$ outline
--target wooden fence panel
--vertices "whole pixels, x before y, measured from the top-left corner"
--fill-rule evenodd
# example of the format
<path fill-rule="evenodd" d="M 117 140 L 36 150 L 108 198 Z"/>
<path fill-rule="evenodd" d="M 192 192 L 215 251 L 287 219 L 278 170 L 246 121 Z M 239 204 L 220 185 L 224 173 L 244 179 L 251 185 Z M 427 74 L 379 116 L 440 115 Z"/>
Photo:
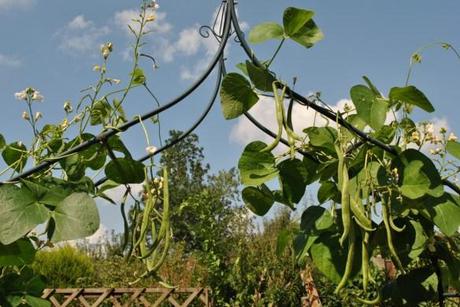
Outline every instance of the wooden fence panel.
<path fill-rule="evenodd" d="M 79 306 L 89 307 L 108 306 L 124 307 L 137 306 L 153 307 L 168 306 L 180 307 L 195 306 L 201 306 L 210 307 L 209 289 L 205 288 L 111 288 L 68 288 L 64 289 L 45 289 L 43 293 L 42 298 L 49 300 L 54 307 Z"/>

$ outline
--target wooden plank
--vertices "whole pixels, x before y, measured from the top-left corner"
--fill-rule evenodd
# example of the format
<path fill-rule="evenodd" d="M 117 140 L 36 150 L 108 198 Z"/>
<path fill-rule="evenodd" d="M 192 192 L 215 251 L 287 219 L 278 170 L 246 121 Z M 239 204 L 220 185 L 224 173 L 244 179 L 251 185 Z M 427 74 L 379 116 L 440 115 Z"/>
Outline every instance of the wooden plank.
<path fill-rule="evenodd" d="M 83 306 L 86 307 L 91 307 L 91 306 L 88 301 L 87 301 L 83 295 L 80 295 L 78 298 L 78 299 Z"/>
<path fill-rule="evenodd" d="M 202 288 L 198 288 L 183 302 L 182 307 L 188 307 L 191 302 L 204 290 Z"/>
<path fill-rule="evenodd" d="M 52 296 L 47 300 L 51 300 L 50 301 L 53 305 L 53 306 L 57 307 L 61 307 L 61 305 L 59 301 L 57 301 L 57 299 L 53 296 Z"/>
<path fill-rule="evenodd" d="M 168 300 L 174 307 L 181 307 L 181 303 L 180 305 L 171 295 L 170 297 L 169 295 Z"/>
<path fill-rule="evenodd" d="M 83 290 L 84 289 L 76 289 L 71 295 L 67 297 L 67 298 L 61 306 L 64 307 L 68 306 Z"/>
<path fill-rule="evenodd" d="M 144 304 L 144 306 L 148 307 L 152 305 L 151 304 L 142 294 L 138 299 Z"/>
<path fill-rule="evenodd" d="M 53 289 L 45 289 L 43 292 L 43 296 L 42 294 L 41 298 L 46 299 L 51 295 L 53 294 L 55 290 Z"/>
<path fill-rule="evenodd" d="M 107 289 L 106 289 L 92 305 L 92 307 L 96 307 L 100 305 L 111 293 L 113 290 L 113 288 L 109 288 Z"/>
<path fill-rule="evenodd" d="M 169 291 L 164 291 L 162 295 L 152 304 L 152 307 L 156 307 L 160 306 L 161 303 L 165 301 L 167 297 L 171 295 L 172 292 L 174 292 L 174 288 L 170 289 L 167 290 Z"/>
<path fill-rule="evenodd" d="M 131 296 L 129 299 L 123 306 L 126 307 L 132 306 L 131 303 L 135 301 L 145 290 L 145 288 L 138 288 Z"/>

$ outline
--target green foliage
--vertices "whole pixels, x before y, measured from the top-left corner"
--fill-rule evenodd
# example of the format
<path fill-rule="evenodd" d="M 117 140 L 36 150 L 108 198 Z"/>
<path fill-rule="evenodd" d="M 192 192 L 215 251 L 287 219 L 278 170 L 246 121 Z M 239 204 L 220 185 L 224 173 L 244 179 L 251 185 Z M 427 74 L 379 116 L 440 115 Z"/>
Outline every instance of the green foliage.
<path fill-rule="evenodd" d="M 221 103 L 223 114 L 226 119 L 232 119 L 237 117 L 247 111 L 255 105 L 259 99 L 257 95 L 252 90 L 248 81 L 242 76 L 236 73 L 231 73 L 226 75 L 222 83 L 220 94 L 221 99 Z"/>
<path fill-rule="evenodd" d="M 36 255 L 35 260 L 32 266 L 35 272 L 44 276 L 45 278 L 47 287 L 54 288 L 79 287 L 87 285 L 88 281 L 95 277 L 95 266 L 92 259 L 84 253 L 69 245 L 63 245 L 65 246 L 49 250 L 39 251 Z"/>
<path fill-rule="evenodd" d="M 314 12 L 290 7 L 283 13 L 283 26 L 272 23 L 265 23 L 254 27 L 249 36 L 251 42 L 260 43 L 270 39 L 282 39 L 266 68 L 262 65 L 257 69 L 249 63 L 239 66 L 248 77 L 250 82 L 242 76 L 238 77 L 252 94 L 273 91 L 278 131 L 274 142 L 269 145 L 257 140 L 247 145 L 241 155 L 238 165 L 243 185 L 242 196 L 248 208 L 259 215 L 267 214 L 275 201 L 294 209 L 301 200 L 306 189 L 315 181 L 320 185 L 317 197 L 320 204 L 331 202 L 330 209 L 316 206 L 307 208 L 302 215 L 300 230 L 296 233 L 294 246 L 298 263 L 305 263 L 309 258 L 321 275 L 336 285 L 334 293 L 350 300 L 352 304 L 383 300 L 395 305 L 418 303 L 435 300 L 441 275 L 433 266 L 445 266 L 451 287 L 457 284 L 458 273 L 454 265 L 458 256 L 458 245 L 445 243 L 459 228 L 460 198 L 444 189 L 445 184 L 458 192 L 459 186 L 446 180 L 459 174 L 459 161 L 446 161 L 446 154 L 459 158 L 457 137 L 443 128 L 437 136 L 431 123 L 415 124 L 411 117 L 412 108 L 417 107 L 427 112 L 434 112 L 434 107 L 424 93 L 414 86 L 392 87 L 386 98 L 367 77 L 362 77 L 367 85 L 354 85 L 350 91 L 352 105 L 337 113 L 325 109 L 317 111 L 329 119 L 325 127 L 305 127 L 301 136 L 293 130 L 291 106 L 285 111 L 284 102 L 286 98 L 298 100 L 283 80 L 277 80 L 267 68 L 276 57 L 285 39 L 289 38 L 308 48 L 321 39 L 323 35 L 312 19 Z M 396 264 L 398 274 L 395 282 L 375 284 L 373 296 L 366 292 L 370 285 L 372 267 L 371 258 L 381 255 Z M 242 103 L 225 99 L 240 92 L 227 86 L 222 101 L 226 100 L 226 109 L 237 107 L 242 111 L 232 113 L 232 119 L 250 108 L 241 108 Z M 284 133 L 287 137 L 288 150 L 275 155 L 273 151 Z M 422 153 L 422 147 L 431 143 L 442 147 L 432 151 L 433 159 Z M 278 241 L 280 249 L 290 236 L 288 232 L 282 231 Z M 265 183 L 278 178 L 279 189 L 270 190 Z M 349 295 L 357 280 L 362 284 L 362 290 L 357 290 L 358 296 Z M 410 293 L 403 293 L 404 282 L 411 288 Z M 297 152 L 305 156 L 303 162 L 297 159 Z M 321 100 L 318 96 L 311 99 L 316 102 Z M 386 121 L 393 117 L 391 124 Z"/>

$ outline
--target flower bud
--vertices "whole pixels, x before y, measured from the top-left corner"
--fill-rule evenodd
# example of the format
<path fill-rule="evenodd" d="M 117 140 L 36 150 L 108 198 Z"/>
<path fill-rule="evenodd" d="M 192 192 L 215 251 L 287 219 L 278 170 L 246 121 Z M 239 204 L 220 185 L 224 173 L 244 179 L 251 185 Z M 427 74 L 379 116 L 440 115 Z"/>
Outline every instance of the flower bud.
<path fill-rule="evenodd" d="M 158 149 L 154 146 L 148 146 L 144 149 L 148 152 L 146 153 L 153 155 L 157 150 Z"/>
<path fill-rule="evenodd" d="M 453 132 L 451 132 L 448 137 L 448 141 L 455 141 L 453 142 L 457 141 L 458 138 L 457 137 Z"/>
<path fill-rule="evenodd" d="M 41 117 L 42 119 L 42 113 L 40 112 L 36 112 L 34 117 L 35 121 L 38 121 Z"/>
<path fill-rule="evenodd" d="M 73 109 L 70 100 L 69 102 L 68 100 L 64 102 L 63 108 L 66 113 L 68 113 L 72 112 Z"/>
<path fill-rule="evenodd" d="M 25 111 L 23 111 L 22 116 L 23 119 L 29 121 L 30 119 L 29 113 Z"/>

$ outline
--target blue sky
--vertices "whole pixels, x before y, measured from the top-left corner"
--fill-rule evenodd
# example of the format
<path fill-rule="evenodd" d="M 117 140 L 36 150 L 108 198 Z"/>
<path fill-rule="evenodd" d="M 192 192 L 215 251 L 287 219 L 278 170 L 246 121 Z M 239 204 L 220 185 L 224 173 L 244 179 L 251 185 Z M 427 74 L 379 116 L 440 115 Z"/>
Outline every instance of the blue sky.
<path fill-rule="evenodd" d="M 281 1 L 251 0 L 238 3 L 240 18 L 246 29 L 264 21 L 281 21 L 282 10 L 290 5 L 316 11 L 315 20 L 325 34 L 325 39 L 309 50 L 293 43 L 287 43 L 272 67 L 287 82 L 298 76 L 297 90 L 304 94 L 321 91 L 323 99 L 333 105 L 349 97 L 349 87 L 362 82 L 361 75 L 367 75 L 384 94 L 393 86 L 403 86 L 406 75 L 410 56 L 417 48 L 442 40 L 460 48 L 460 2 L 451 0 L 441 1 L 415 0 L 398 1 L 394 0 L 380 1 L 359 0 L 337 1 L 326 0 L 304 1 Z M 101 62 L 98 56 L 100 44 L 110 40 L 114 45 L 114 52 L 110 59 L 109 70 L 112 77 L 127 81 L 130 64 L 125 58 L 132 39 L 127 33 L 127 24 L 141 1 L 119 1 L 0 0 L 0 100 L 3 106 L 0 116 L 0 131 L 9 142 L 20 140 L 30 142 L 31 134 L 29 128 L 20 116 L 25 106 L 14 98 L 14 93 L 28 86 L 38 88 L 45 97 L 45 101 L 34 106 L 44 114 L 43 122 L 57 122 L 64 117 L 63 102 L 68 99 L 76 103 L 81 95 L 80 90 L 95 82 L 97 75 L 92 70 L 93 65 Z M 143 50 L 158 59 L 161 68 L 153 70 L 149 61 L 142 61 L 150 86 L 163 103 L 188 87 L 215 50 L 215 44 L 196 35 L 200 25 L 210 24 L 219 1 L 192 1 L 162 0 L 151 36 Z M 435 106 L 436 112 L 432 114 L 416 113 L 417 119 L 433 121 L 459 132 L 458 105 L 460 101 L 460 61 L 450 52 L 438 47 L 428 50 L 423 54 L 422 64 L 415 67 L 411 82 L 423 91 Z M 197 131 L 205 150 L 206 158 L 214 170 L 234 167 L 245 144 L 261 135 L 242 120 L 225 121 L 221 115 L 220 108 L 217 103 L 210 115 Z M 163 136 L 170 129 L 186 129 L 203 110 L 214 84 L 213 77 L 188 99 L 162 116 Z M 143 91 L 133 91 L 128 98 L 126 109 L 131 117 L 153 108 L 153 103 Z M 143 155 L 145 146 L 141 129 L 135 128 L 123 136 L 136 158 Z M 228 71 L 233 71 L 235 64 L 246 59 L 236 43 L 232 40 L 227 56 Z M 109 228 L 119 227 L 118 210 L 112 210 L 106 205 L 101 205 L 104 224 Z M 266 102 L 252 112 L 268 124 L 271 120 L 270 104 Z M 276 45 L 270 43 L 253 47 L 261 59 L 269 58 Z M 306 123 L 312 118 L 299 109 L 297 119 Z M 152 143 L 157 144 L 156 134 L 152 132 Z"/>

